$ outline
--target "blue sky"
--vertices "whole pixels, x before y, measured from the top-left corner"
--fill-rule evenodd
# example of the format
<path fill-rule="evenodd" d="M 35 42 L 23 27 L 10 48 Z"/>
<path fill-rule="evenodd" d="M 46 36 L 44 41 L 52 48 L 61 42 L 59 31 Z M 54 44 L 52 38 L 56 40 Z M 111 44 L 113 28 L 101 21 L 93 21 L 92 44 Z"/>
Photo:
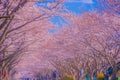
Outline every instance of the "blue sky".
<path fill-rule="evenodd" d="M 97 9 L 98 6 L 98 4 L 96 3 L 96 0 L 66 0 L 63 4 L 68 10 L 71 11 L 72 13 L 80 14 L 87 11 L 91 11 Z M 46 5 L 47 3 L 54 3 L 55 1 L 58 1 L 58 0 L 44 0 L 42 2 L 36 2 L 36 4 L 38 7 L 43 7 L 48 9 L 51 9 Z M 81 9 L 83 9 L 81 10 Z M 83 11 L 82 11 L 83 10 Z"/>
<path fill-rule="evenodd" d="M 70 1 L 66 1 L 64 4 L 64 6 L 67 6 L 65 7 L 73 13 L 77 14 L 81 14 L 85 12 L 92 11 L 96 9 L 97 9 L 98 4 L 94 1 L 96 0 L 68 0 Z"/>
<path fill-rule="evenodd" d="M 73 14 L 80 15 L 78 14 L 83 14 L 85 12 L 89 12 L 94 11 L 98 9 L 98 4 L 94 1 L 96 0 L 66 0 L 66 3 L 65 1 L 63 5 Z M 54 24 L 59 26 L 58 27 L 57 29 L 52 29 L 51 28 L 50 33 L 54 33 L 53 34 L 57 32 L 58 30 L 58 29 L 62 28 L 64 24 L 67 24 L 67 21 L 63 18 L 56 15 L 57 16 L 55 16 L 51 18 L 50 17 L 50 21 Z M 45 5 L 48 3 L 53 3 L 54 1 L 58 1 L 56 0 L 45 0 L 42 2 L 36 2 L 36 5 L 39 7 L 43 7 L 47 9 L 51 9 Z"/>

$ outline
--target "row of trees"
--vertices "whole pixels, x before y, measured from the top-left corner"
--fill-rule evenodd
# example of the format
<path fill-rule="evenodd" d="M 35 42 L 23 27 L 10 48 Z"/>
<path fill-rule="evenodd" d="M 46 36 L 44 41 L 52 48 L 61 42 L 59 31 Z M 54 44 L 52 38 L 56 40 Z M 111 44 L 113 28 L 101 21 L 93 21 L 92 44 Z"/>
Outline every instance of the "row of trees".
<path fill-rule="evenodd" d="M 112 78 L 109 80 L 116 80 L 117 75 L 118 76 L 120 68 L 119 64 L 120 60 L 120 29 L 119 25 L 120 25 L 119 19 L 120 21 L 119 15 L 114 16 L 114 15 L 103 12 L 105 13 L 101 15 L 94 13 L 90 13 L 82 14 L 81 16 L 77 15 L 73 15 L 69 14 L 70 15 L 63 15 L 70 21 L 70 25 L 65 26 L 57 32 L 59 33 L 53 34 L 52 39 L 50 39 L 47 46 L 46 45 L 44 50 L 43 48 L 43 52 L 44 54 L 45 50 L 49 51 L 46 53 L 52 53 L 53 55 L 51 59 L 50 56 L 47 57 L 51 64 L 55 68 L 56 72 L 56 76 L 55 77 L 61 80 L 85 80 L 85 77 L 88 78 L 97 80 L 95 79 L 103 77 L 107 78 L 110 77 Z M 51 74 L 52 70 L 49 75 L 51 80 L 53 79 L 52 77 L 53 73 L 52 72 Z M 45 74 L 43 69 L 44 77 L 47 73 Z M 58 56 L 54 56 L 54 54 L 58 55 Z M 42 77 L 42 73 L 38 75 L 41 75 Z M 60 54 L 63 56 L 59 56 Z M 38 74 L 36 73 L 35 73 L 36 75 Z"/>
<path fill-rule="evenodd" d="M 27 47 L 33 43 L 34 41 L 28 43 L 27 45 L 26 37 L 27 31 L 33 30 L 34 26 L 30 27 L 28 25 L 36 21 L 43 21 L 43 20 L 52 16 L 58 13 L 58 12 L 63 1 L 64 0 L 57 1 L 56 3 L 56 1 L 48 5 L 49 8 L 51 8 L 51 10 L 45 9 L 44 7 L 40 7 L 38 8 L 32 5 L 36 4 L 35 3 L 35 0 L 34 1 L 30 0 L 0 0 L 0 78 L 3 80 L 10 80 L 11 75 L 14 73 L 13 67 L 18 64 L 19 61 L 21 56 L 27 51 Z M 30 13 L 31 7 L 33 11 L 31 12 Z M 39 1 L 39 3 L 42 3 L 42 1 Z"/>
<path fill-rule="evenodd" d="M 62 76 L 64 77 L 66 75 L 71 75 L 73 80 L 79 80 L 85 79 L 86 74 L 92 79 L 94 74 L 94 76 L 98 74 L 104 74 L 104 76 L 111 76 L 111 80 L 115 80 L 116 77 L 119 69 L 119 65 L 116 64 L 120 61 L 120 29 L 119 24 L 120 26 L 119 17 L 117 16 L 108 16 L 110 15 L 106 13 L 101 16 L 98 14 L 91 14 L 87 13 L 80 16 L 72 16 L 70 20 L 70 15 L 69 18 L 70 22 L 71 20 L 72 25 L 68 27 L 64 27 L 61 31 L 55 34 L 54 35 L 54 40 L 52 44 L 57 45 L 49 49 L 55 49 L 51 51 L 53 52 L 51 53 L 60 53 L 64 55 L 65 54 L 69 55 L 69 58 L 61 59 L 63 58 L 58 57 L 54 59 L 52 59 L 51 63 L 61 75 Z M 112 68 L 112 74 L 109 74 L 109 72 L 107 72 L 110 67 Z M 80 76 L 80 71 L 84 70 L 83 71 L 85 72 L 82 73 L 83 77 Z"/>
<path fill-rule="evenodd" d="M 99 16 L 101 15 L 91 14 L 82 15 L 85 17 L 77 17 L 77 21 L 74 20 L 76 20 L 75 18 L 72 22 L 74 23 L 74 28 L 72 28 L 73 26 L 66 27 L 59 32 L 55 34 L 54 33 L 54 38 L 51 44 L 56 45 L 58 46 L 51 46 L 50 50 L 50 52 L 52 48 L 52 53 L 60 53 L 64 55 L 65 54 L 70 55 L 66 58 L 61 58 L 60 56 L 52 58 L 50 62 L 54 66 L 56 71 L 56 75 L 60 75 L 58 76 L 55 77 L 61 80 L 85 80 L 85 76 L 86 78 L 88 77 L 91 79 L 99 77 L 100 75 L 100 73 L 103 78 L 105 75 L 106 79 L 109 75 L 111 78 L 111 80 L 115 80 L 116 77 L 119 69 L 120 69 L 118 63 L 119 63 L 120 53 L 119 55 L 120 48 L 120 44 L 119 40 L 120 34 L 120 29 L 118 24 L 120 24 L 120 23 L 113 20 L 113 16 L 112 18 L 107 15 Z M 85 22 L 85 21 L 87 22 L 82 24 L 80 23 L 79 25 L 79 22 Z M 114 16 L 115 19 L 119 20 L 119 18 L 117 17 L 115 18 Z M 112 72 L 108 70 L 111 68 L 112 70 Z M 111 20 L 112 20 L 112 24 L 110 24 Z M 73 18 L 75 16 L 72 16 L 72 20 Z M 51 77 L 52 74 L 51 72 L 50 77 Z M 51 78 L 51 79 L 52 80 L 54 78 Z M 94 20 L 93 22 L 91 21 Z M 78 20 L 78 24 L 77 22 Z M 101 23 L 102 21 L 102 25 Z"/>
<path fill-rule="evenodd" d="M 105 4 L 99 6 L 103 7 L 107 7 L 106 9 L 101 12 L 104 14 L 100 15 L 95 13 L 87 13 L 80 15 L 73 15 L 69 13 L 60 15 L 63 16 L 68 20 L 70 21 L 69 25 L 60 30 L 59 32 L 53 35 L 51 40 L 49 40 L 49 42 L 47 46 L 46 45 L 44 50 L 47 49 L 48 53 L 50 53 L 55 54 L 53 53 L 59 54 L 59 53 L 63 54 L 62 58 L 61 56 L 55 57 L 48 59 L 53 66 L 55 68 L 56 72 L 59 76 L 54 76 L 60 78 L 60 80 L 67 80 L 67 78 L 69 78 L 68 80 L 85 80 L 85 76 L 87 78 L 94 79 L 105 76 L 107 78 L 108 76 L 111 77 L 111 80 L 115 80 L 119 69 L 119 64 L 118 66 L 120 55 L 120 24 L 119 20 L 120 20 L 118 12 L 119 10 L 119 6 L 118 8 L 119 1 L 117 0 L 101 0 L 100 2 L 106 1 Z M 41 75 L 42 77 L 42 72 L 40 73 L 36 73 L 37 77 L 41 77 L 38 75 Z M 43 77 L 44 75 L 45 77 L 45 73 L 43 69 Z M 51 76 L 52 75 L 51 71 L 49 75 Z M 114 7 L 110 7 L 113 5 L 114 5 Z M 64 55 L 66 58 L 63 58 Z M 116 3 L 117 1 L 117 5 L 115 5 Z M 116 13 L 117 10 L 117 15 Z"/>
<path fill-rule="evenodd" d="M 0 77 L 2 80 L 6 80 L 10 78 L 9 74 L 10 72 L 10 71 L 14 65 L 16 63 L 17 59 L 20 55 L 17 54 L 21 54 L 23 52 L 23 48 L 22 47 L 24 43 L 23 40 L 23 36 L 20 34 L 19 36 L 21 37 L 22 36 L 21 40 L 17 40 L 19 39 L 17 38 L 15 33 L 13 32 L 18 29 L 16 28 L 18 27 L 12 27 L 13 25 L 13 21 L 15 21 L 14 18 L 15 20 L 16 11 L 17 13 L 20 9 L 21 8 L 26 4 L 26 0 L 19 1 L 11 0 L 2 0 L 0 4 L 0 47 L 1 45 L 0 52 Z"/>
<path fill-rule="evenodd" d="M 109 0 L 105 3 L 109 3 L 108 2 L 111 4 L 106 4 L 103 5 L 110 7 L 109 9 L 111 13 L 112 14 L 104 13 L 102 17 L 98 15 L 94 14 L 87 14 L 81 15 L 83 16 L 79 18 L 75 18 L 79 16 L 64 15 L 62 14 L 65 18 L 70 20 L 72 27 L 71 25 L 69 29 L 67 28 L 61 30 L 64 32 L 60 33 L 60 32 L 54 35 L 54 39 L 53 43 L 60 46 L 58 47 L 53 48 L 56 54 L 56 51 L 61 50 L 58 52 L 63 52 L 76 55 L 75 57 L 77 56 L 77 58 L 75 58 L 65 59 L 65 63 L 58 64 L 61 66 L 59 66 L 55 65 L 61 62 L 56 62 L 52 63 L 59 72 L 63 75 L 70 74 L 75 78 L 78 73 L 77 71 L 81 70 L 83 66 L 90 77 L 93 72 L 90 71 L 100 71 L 104 68 L 100 64 L 104 65 L 105 70 L 108 66 L 112 66 L 113 70 L 112 80 L 114 80 L 116 73 L 116 68 L 115 64 L 119 61 L 119 34 L 120 36 L 119 29 L 119 24 L 120 26 L 118 15 L 114 16 L 113 14 L 117 11 L 118 14 L 119 9 L 119 0 L 115 0 L 115 1 Z M 30 24 L 35 21 L 40 21 L 55 15 L 56 14 L 58 15 L 60 11 L 58 11 L 64 8 L 61 5 L 63 1 L 64 0 L 57 1 L 48 5 L 44 5 L 50 8 L 40 7 L 38 9 L 34 7 L 33 11 L 29 11 L 34 3 L 34 2 L 27 0 L 0 0 L 0 76 L 3 80 L 6 80 L 10 79 L 10 74 L 11 76 L 12 72 L 10 72 L 17 63 L 22 55 L 27 51 L 27 47 L 33 43 L 35 41 L 28 43 L 30 44 L 26 44 L 26 38 L 25 34 L 27 34 L 27 31 L 31 30 L 35 27 L 28 28 L 27 24 Z M 110 8 L 112 7 L 110 6 L 116 4 L 116 1 L 118 2 L 114 7 Z M 101 61 L 98 60 L 99 57 Z M 76 78 L 80 78 L 79 76 Z M 69 69 L 71 70 L 66 70 Z"/>
<path fill-rule="evenodd" d="M 69 19 L 72 24 L 70 24 L 69 28 L 66 28 L 66 27 L 58 33 L 54 35 L 55 37 L 55 43 L 60 46 L 56 48 L 62 49 L 62 51 L 60 50 L 61 53 L 68 53 L 69 55 L 73 54 L 73 57 L 71 58 L 56 60 L 56 59 L 51 61 L 53 65 L 56 69 L 63 77 L 66 75 L 70 75 L 72 76 L 72 80 L 80 80 L 84 79 L 89 76 L 90 79 L 97 77 L 99 78 L 100 76 L 108 78 L 108 77 L 112 77 L 111 78 L 110 80 L 116 80 L 116 76 L 120 76 L 120 75 L 117 75 L 119 70 L 120 70 L 119 62 L 120 60 L 120 27 L 119 8 L 120 10 L 119 4 L 120 4 L 118 0 L 101 0 L 97 2 L 104 2 L 104 4 L 99 6 L 104 7 L 108 7 L 103 11 L 103 15 L 87 13 L 80 16 L 75 16 L 67 15 L 66 18 Z M 82 76 L 80 76 L 80 72 L 82 72 Z M 58 49 L 55 50 L 57 50 L 56 52 L 57 54 Z"/>

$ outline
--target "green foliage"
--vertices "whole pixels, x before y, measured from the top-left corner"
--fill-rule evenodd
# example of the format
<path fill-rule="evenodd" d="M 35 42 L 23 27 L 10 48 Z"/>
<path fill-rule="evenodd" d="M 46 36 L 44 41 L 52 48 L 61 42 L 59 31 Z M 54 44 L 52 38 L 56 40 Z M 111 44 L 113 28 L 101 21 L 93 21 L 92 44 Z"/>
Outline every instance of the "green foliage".
<path fill-rule="evenodd" d="M 68 77 L 63 77 L 62 80 L 74 80 L 72 78 Z"/>
<path fill-rule="evenodd" d="M 104 80 L 104 78 L 99 78 L 96 80 Z"/>

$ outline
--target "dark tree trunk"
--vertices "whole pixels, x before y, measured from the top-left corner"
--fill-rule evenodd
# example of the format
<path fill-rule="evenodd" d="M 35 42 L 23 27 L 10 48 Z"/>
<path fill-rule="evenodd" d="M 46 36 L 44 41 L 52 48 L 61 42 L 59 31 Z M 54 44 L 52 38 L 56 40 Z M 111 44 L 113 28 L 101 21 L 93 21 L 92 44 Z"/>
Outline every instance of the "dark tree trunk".
<path fill-rule="evenodd" d="M 116 75 L 115 71 L 112 75 L 111 80 L 118 80 L 116 79 Z"/>

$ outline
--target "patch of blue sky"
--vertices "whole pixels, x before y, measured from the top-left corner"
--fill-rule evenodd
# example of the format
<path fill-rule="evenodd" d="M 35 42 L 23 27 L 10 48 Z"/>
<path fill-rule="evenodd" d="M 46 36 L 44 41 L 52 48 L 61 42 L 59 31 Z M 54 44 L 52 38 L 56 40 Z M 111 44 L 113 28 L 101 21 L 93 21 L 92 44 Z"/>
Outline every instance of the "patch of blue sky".
<path fill-rule="evenodd" d="M 57 0 L 41 0 L 43 1 L 38 1 L 34 4 L 38 7 L 43 7 L 43 8 L 51 10 L 52 9 L 48 6 L 46 5 L 49 3 L 53 3 L 59 1 Z"/>
<path fill-rule="evenodd" d="M 53 24 L 53 25 L 57 25 L 57 28 L 50 29 L 49 32 L 51 34 L 55 34 L 59 29 L 63 27 L 63 25 L 69 24 L 67 23 L 69 22 L 65 19 L 59 16 L 53 16 L 55 17 L 51 17 L 50 20 Z"/>
<path fill-rule="evenodd" d="M 95 2 L 95 4 L 97 6 L 98 10 L 108 10 L 109 9 L 108 6 L 104 6 L 104 4 L 106 4 L 106 0 L 104 0 L 104 2 L 102 1 L 102 2 L 98 2 L 97 0 L 93 0 Z M 101 5 L 101 4 L 103 4 Z M 103 5 L 103 6 L 102 6 Z"/>
<path fill-rule="evenodd" d="M 58 0 L 41 0 L 43 1 L 38 1 L 35 3 L 42 4 L 49 3 L 53 3 L 57 1 Z"/>
<path fill-rule="evenodd" d="M 81 14 L 85 12 L 92 11 L 98 9 L 98 5 L 97 2 L 96 2 L 93 0 L 86 0 L 82 1 L 84 0 L 80 0 L 74 1 L 76 0 L 72 1 L 74 0 L 69 1 L 71 0 L 67 1 L 64 3 L 64 5 L 70 12 L 78 14 Z M 88 1 L 89 1 L 89 2 L 88 3 Z"/>
<path fill-rule="evenodd" d="M 62 28 L 64 26 L 62 25 L 68 24 L 68 21 L 65 19 L 59 16 L 53 16 L 55 17 L 51 17 L 50 20 L 54 25 L 58 25 L 58 28 Z"/>
<path fill-rule="evenodd" d="M 37 2 L 34 4 L 38 7 L 41 7 L 46 9 L 50 9 L 48 10 L 52 9 L 46 5 L 48 4 L 45 2 Z"/>
<path fill-rule="evenodd" d="M 81 14 L 81 13 L 94 10 L 98 7 L 98 5 L 96 1 L 97 0 L 66 0 L 63 5 L 70 11 L 73 13 Z M 34 4 L 38 7 L 42 7 L 50 10 L 50 8 L 46 5 L 49 3 L 53 3 L 59 1 L 57 0 L 45 0 L 41 1 L 38 1 Z M 81 10 L 80 11 L 80 9 L 81 9 Z M 61 10 L 61 12 L 62 12 L 62 11 Z"/>

